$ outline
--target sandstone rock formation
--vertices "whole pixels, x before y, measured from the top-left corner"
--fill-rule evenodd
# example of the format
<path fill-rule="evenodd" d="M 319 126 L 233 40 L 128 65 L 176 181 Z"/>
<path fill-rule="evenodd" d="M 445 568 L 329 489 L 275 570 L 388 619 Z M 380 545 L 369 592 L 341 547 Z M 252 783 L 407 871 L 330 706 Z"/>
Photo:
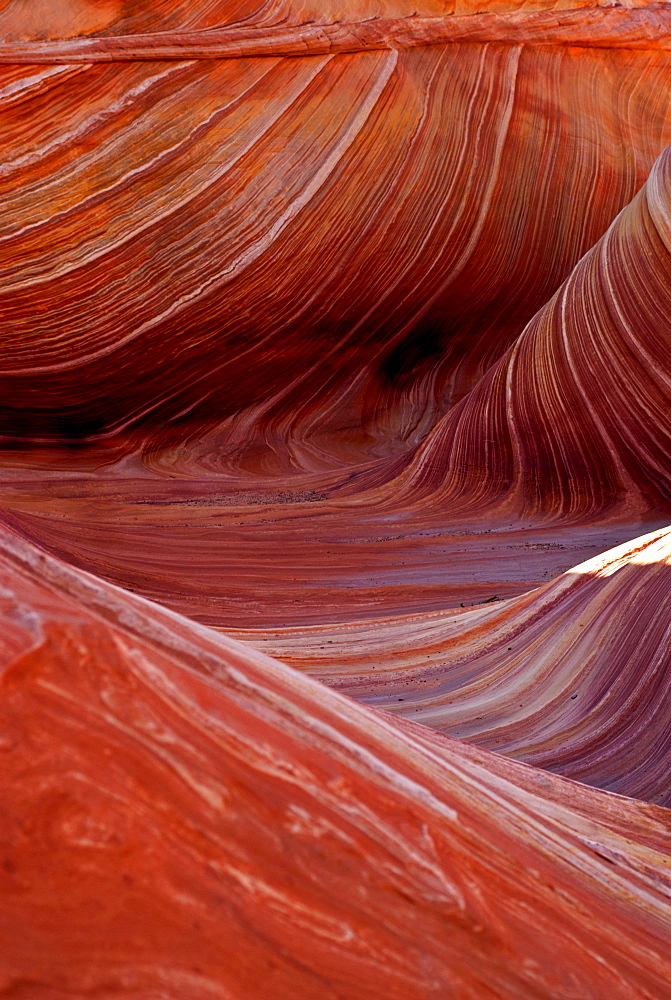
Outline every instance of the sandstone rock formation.
<path fill-rule="evenodd" d="M 220 0 L 196 5 L 179 0 L 0 0 L 0 697 L 1 839 L 0 995 L 31 1000 L 95 998 L 388 1000 L 667 1000 L 671 981 L 670 778 L 671 632 L 671 7 L 662 4 L 419 0 Z"/>
<path fill-rule="evenodd" d="M 0 568 L 3 589 L 2 768 L 3 845 L 2 986 L 5 996 L 358 997 L 606 996 L 627 999 L 664 995 L 670 976 L 668 912 L 668 811 L 568 782 L 367 709 L 251 649 L 65 566 L 13 536 L 2 534 Z"/>

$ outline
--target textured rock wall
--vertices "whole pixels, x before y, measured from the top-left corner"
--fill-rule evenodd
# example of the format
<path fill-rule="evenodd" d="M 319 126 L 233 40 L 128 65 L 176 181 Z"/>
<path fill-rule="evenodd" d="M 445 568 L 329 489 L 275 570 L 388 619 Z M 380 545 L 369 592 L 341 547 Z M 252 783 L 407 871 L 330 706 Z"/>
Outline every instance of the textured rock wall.
<path fill-rule="evenodd" d="M 668 1000 L 671 977 L 669 714 L 671 708 L 670 565 L 671 7 L 652 5 L 355 0 L 348 2 L 2 0 L 0 15 L 0 995 L 25 999 L 424 1000 Z"/>

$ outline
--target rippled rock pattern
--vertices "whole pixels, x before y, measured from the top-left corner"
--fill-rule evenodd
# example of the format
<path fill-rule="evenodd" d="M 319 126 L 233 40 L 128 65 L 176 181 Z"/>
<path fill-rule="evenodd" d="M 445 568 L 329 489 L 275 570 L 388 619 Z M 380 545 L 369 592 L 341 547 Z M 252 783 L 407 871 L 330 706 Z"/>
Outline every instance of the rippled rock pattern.
<path fill-rule="evenodd" d="M 198 5 L 178 0 L 3 0 L 0 4 L 0 677 L 0 885 L 0 996 L 25 1000 L 96 998 L 388 1000 L 667 1000 L 671 978 L 671 138 L 671 6 L 646 4 L 421 0 L 216 0 Z"/>

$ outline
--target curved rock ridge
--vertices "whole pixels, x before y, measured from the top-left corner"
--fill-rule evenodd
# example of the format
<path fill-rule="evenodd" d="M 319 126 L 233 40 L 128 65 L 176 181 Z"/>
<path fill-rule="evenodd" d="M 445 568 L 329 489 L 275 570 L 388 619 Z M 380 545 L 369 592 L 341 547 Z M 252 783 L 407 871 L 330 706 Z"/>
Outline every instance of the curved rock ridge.
<path fill-rule="evenodd" d="M 345 53 L 465 42 L 549 45 L 576 45 L 582 48 L 671 49 L 669 34 L 671 14 L 666 4 L 643 6 L 634 10 L 618 7 L 575 7 L 490 13 L 483 3 L 482 11 L 461 15 L 388 17 L 386 13 L 359 21 L 347 19 L 330 22 L 322 21 L 275 26 L 248 26 L 139 34 L 40 41 L 0 42 L 0 61 L 15 63 L 68 63 L 129 60 L 242 58 L 263 56 L 279 57 Z"/>
<path fill-rule="evenodd" d="M 70 995 L 200 997 L 399 998 L 562 998 L 611 996 L 623 1000 L 663 1000 L 671 974 L 668 812 L 542 773 L 357 704 L 251 649 L 74 570 L 3 530 L 0 536 L 2 595 L 2 805 L 10 819 L 2 826 L 2 988 L 6 994 L 59 999 Z"/>
<path fill-rule="evenodd" d="M 435 17 L 486 10 L 489 4 L 480 0 L 269 0 L 222 0 L 196 5 L 183 0 L 98 0 L 94 3 L 83 0 L 4 0 L 0 5 L 0 38 L 7 41 L 39 43 L 51 39 L 70 39 L 85 36 L 113 37 L 209 30 L 224 27 L 242 30 L 258 30 L 269 25 L 288 24 L 293 26 L 314 22 L 357 21 L 365 19 L 417 17 Z M 517 0 L 503 0 L 498 9 L 509 10 L 532 8 L 549 9 L 588 6 L 583 2 L 558 2 L 554 0 L 539 0 L 530 4 Z M 640 4 L 627 2 L 626 6 L 633 7 Z"/>
<path fill-rule="evenodd" d="M 227 631 L 355 698 L 486 748 L 590 784 L 665 805 L 671 805 L 671 766 L 667 724 L 671 710 L 671 529 L 665 528 L 588 560 L 540 588 L 509 601 L 490 601 L 470 610 L 398 616 L 394 619 L 273 631 Z"/>
<path fill-rule="evenodd" d="M 16 54 L 23 50 L 38 59 L 41 51 L 57 51 L 50 41 L 101 39 L 112 48 L 119 38 L 148 37 L 159 46 L 171 37 L 180 39 L 191 34 L 226 29 L 226 36 L 258 37 L 262 45 L 264 31 L 315 25 L 333 28 L 340 24 L 353 23 L 355 32 L 367 21 L 415 22 L 428 20 L 435 35 L 444 19 L 489 11 L 489 0 L 265 0 L 222 0 L 196 5 L 180 0 L 57 0 L 3 0 L 0 4 L 0 42 L 5 53 Z M 524 15 L 534 11 L 560 11 L 579 9 L 619 8 L 620 4 L 610 0 L 594 3 L 588 0 L 502 0 L 496 5 L 497 13 L 519 11 Z M 625 0 L 624 8 L 659 7 L 663 4 L 649 5 L 643 0 Z"/>
<path fill-rule="evenodd" d="M 525 515 L 575 516 L 580 512 L 593 515 L 617 503 L 630 510 L 667 509 L 671 495 L 671 371 L 669 349 L 671 335 L 671 148 L 660 154 L 642 190 L 529 325 L 509 352 L 486 374 L 472 393 L 450 412 L 434 430 L 405 473 L 413 494 L 430 493 L 432 501 L 452 508 L 499 502 Z"/>

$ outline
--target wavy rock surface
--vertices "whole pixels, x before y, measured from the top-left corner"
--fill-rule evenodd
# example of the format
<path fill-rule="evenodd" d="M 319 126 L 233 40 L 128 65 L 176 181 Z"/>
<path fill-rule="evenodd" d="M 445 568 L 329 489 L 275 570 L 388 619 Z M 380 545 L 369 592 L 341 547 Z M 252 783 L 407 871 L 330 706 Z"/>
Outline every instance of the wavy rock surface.
<path fill-rule="evenodd" d="M 493 497 L 521 512 L 572 516 L 578 511 L 598 513 L 614 502 L 641 509 L 668 504 L 671 491 L 669 462 L 671 383 L 668 346 L 671 309 L 671 148 L 657 159 L 646 185 L 531 323 L 505 357 L 488 372 L 471 395 L 449 413 L 415 461 L 410 476 L 415 483 L 437 478 L 446 484 L 443 496 L 446 502 L 486 504 Z"/>
<path fill-rule="evenodd" d="M 384 620 L 263 632 L 228 630 L 232 634 L 353 697 L 489 749 L 590 784 L 671 806 L 671 761 L 667 727 L 671 708 L 671 647 L 669 625 L 671 594 L 671 533 L 666 528 L 591 559 L 540 588 L 513 600 L 485 602 L 482 607 L 455 613 L 437 612 Z"/>
<path fill-rule="evenodd" d="M 663 997 L 669 978 L 671 884 L 668 879 L 668 815 L 666 811 L 554 778 L 364 708 L 258 653 L 57 563 L 3 532 L 0 571 L 3 589 L 2 798 L 11 820 L 3 829 L 2 986 L 7 995 L 63 997 L 72 993 L 110 996 L 317 997 L 540 997 L 610 996 L 623 999 Z"/>
<path fill-rule="evenodd" d="M 671 946 L 669 720 L 670 657 L 671 9 L 663 5 L 374 0 L 218 0 L 196 5 L 179 0 L 0 0 L 0 689 L 0 995 L 34 1000 L 157 998 L 368 1000 L 668 1000 Z"/>
<path fill-rule="evenodd" d="M 0 68 L 0 123 L 6 137 L 0 181 L 4 210 L 0 234 L 0 431 L 12 439 L 84 439 L 152 421 L 156 434 L 145 446 L 150 455 L 208 431 L 206 475 L 241 465 L 254 473 L 311 471 L 383 457 L 423 438 L 439 418 L 509 346 L 645 180 L 655 158 L 671 140 L 669 105 L 671 56 L 659 51 L 606 51 L 487 43 L 420 47 L 289 59 L 258 58 Z M 202 458 L 196 448 L 185 471 L 192 476 Z"/>
<path fill-rule="evenodd" d="M 274 398 L 275 428 L 261 403 L 217 428 L 179 424 L 182 438 L 168 442 L 171 430 L 158 432 L 154 441 L 139 430 L 95 453 L 59 461 L 53 475 L 38 452 L 25 454 L 6 475 L 3 502 L 14 523 L 67 559 L 211 624 L 239 626 L 241 609 L 251 625 L 333 620 L 452 605 L 519 593 L 580 561 L 590 543 L 605 549 L 669 518 L 669 371 L 668 365 L 670 153 L 659 156 L 646 184 L 498 363 L 493 365 L 471 393 L 449 411 L 420 446 L 385 459 L 380 437 L 381 458 L 347 468 L 347 459 L 328 459 L 348 435 L 324 425 L 323 410 L 300 406 L 296 386 Z M 428 405 L 421 364 L 406 352 L 397 363 L 418 403 Z M 320 447 L 305 435 L 304 419 L 322 435 Z M 354 395 L 340 394 L 338 404 L 355 413 Z M 259 573 L 272 549 L 273 577 Z M 361 369 L 367 345 L 349 357 Z M 245 370 L 255 386 L 266 369 Z M 330 379 L 323 357 L 312 368 Z M 263 450 L 255 436 L 261 426 L 269 447 Z M 301 390 L 315 394 L 316 384 L 306 379 Z M 345 453 L 355 463 L 352 435 Z M 62 484 L 64 467 L 70 467 L 70 484 Z M 397 415 L 404 398 L 395 386 Z M 373 377 L 364 366 L 359 385 Z M 347 375 L 342 363 L 333 384 Z M 521 564 L 519 551 L 535 553 Z M 152 382 L 136 387 L 150 394 Z M 247 343 L 236 361 L 253 349 Z M 416 329 L 411 350 L 419 349 Z"/>

